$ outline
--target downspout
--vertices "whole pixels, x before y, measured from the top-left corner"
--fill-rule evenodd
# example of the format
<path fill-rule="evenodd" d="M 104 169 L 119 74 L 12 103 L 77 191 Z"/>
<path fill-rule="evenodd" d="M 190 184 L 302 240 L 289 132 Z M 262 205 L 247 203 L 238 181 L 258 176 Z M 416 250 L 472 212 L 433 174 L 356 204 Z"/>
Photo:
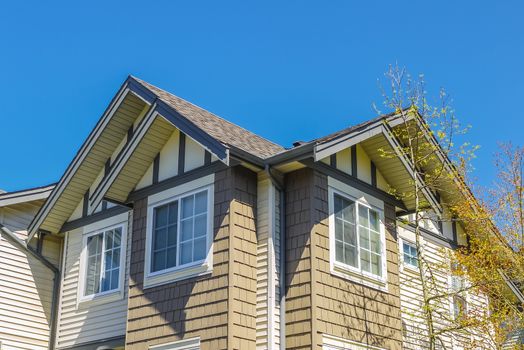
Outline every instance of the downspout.
<path fill-rule="evenodd" d="M 286 350 L 286 310 L 285 306 L 286 298 L 286 258 L 285 219 L 285 198 L 284 185 L 276 178 L 275 178 L 271 172 L 270 166 L 266 164 L 265 171 L 271 180 L 272 183 L 279 192 L 280 194 L 280 270 L 280 350 Z"/>
<path fill-rule="evenodd" d="M 50 331 L 49 350 L 53 350 L 54 348 L 56 333 L 56 318 L 58 302 L 58 295 L 60 279 L 59 280 L 60 274 L 59 269 L 50 262 L 39 252 L 34 249 L 30 246 L 26 242 L 22 240 L 13 232 L 6 227 L 0 223 L 0 231 L 10 238 L 12 242 L 13 242 L 23 249 L 29 253 L 43 264 L 53 272 L 54 276 L 53 291 L 53 295 L 51 303 L 50 326 Z"/>

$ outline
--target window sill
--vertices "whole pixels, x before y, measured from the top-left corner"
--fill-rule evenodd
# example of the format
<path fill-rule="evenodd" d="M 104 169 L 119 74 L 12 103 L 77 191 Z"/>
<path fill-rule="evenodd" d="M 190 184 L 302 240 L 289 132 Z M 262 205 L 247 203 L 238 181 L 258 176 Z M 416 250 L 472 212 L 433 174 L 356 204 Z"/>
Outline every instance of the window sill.
<path fill-rule="evenodd" d="M 388 286 L 387 281 L 382 279 L 378 277 L 374 277 L 361 273 L 355 271 L 349 268 L 335 264 L 331 268 L 331 274 L 338 277 L 361 284 L 365 286 L 385 292 L 388 292 Z"/>
<path fill-rule="evenodd" d="M 123 293 L 121 289 L 110 292 L 93 296 L 81 297 L 77 304 L 77 309 L 84 309 L 92 306 L 105 304 L 123 299 Z"/>
<path fill-rule="evenodd" d="M 153 275 L 146 275 L 144 278 L 144 283 L 143 285 L 144 289 L 175 282 L 186 279 L 204 275 L 212 273 L 212 267 L 206 263 L 198 265 L 190 266 L 173 271 L 162 273 L 157 273 Z"/>

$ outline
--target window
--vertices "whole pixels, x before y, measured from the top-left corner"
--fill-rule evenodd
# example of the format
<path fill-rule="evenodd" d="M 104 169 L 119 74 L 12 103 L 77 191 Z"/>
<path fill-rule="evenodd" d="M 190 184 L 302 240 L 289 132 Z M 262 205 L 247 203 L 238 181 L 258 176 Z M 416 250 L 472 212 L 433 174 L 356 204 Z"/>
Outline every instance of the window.
<path fill-rule="evenodd" d="M 451 266 L 451 288 L 452 292 L 454 292 L 458 293 L 464 291 L 466 286 L 465 285 L 465 281 L 463 267 L 460 265 L 456 263 L 452 263 Z"/>
<path fill-rule="evenodd" d="M 87 236 L 86 245 L 86 261 L 84 291 L 84 296 L 90 296 L 103 293 L 118 290 L 120 286 L 121 254 L 123 227 L 119 226 L 113 228 L 91 234 Z"/>
<path fill-rule="evenodd" d="M 404 241 L 403 244 L 403 260 L 405 265 L 407 266 L 414 267 L 418 267 L 418 256 L 416 246 L 410 243 L 408 243 Z"/>
<path fill-rule="evenodd" d="M 200 350 L 200 338 L 190 338 L 192 339 L 188 339 L 177 341 L 170 343 L 151 346 L 148 348 L 151 350 Z"/>
<path fill-rule="evenodd" d="M 460 320 L 464 318 L 467 312 L 467 303 L 464 297 L 463 297 L 459 295 L 454 295 L 453 298 L 453 309 L 454 319 L 456 320 Z"/>
<path fill-rule="evenodd" d="M 168 283 L 181 279 L 211 272 L 212 266 L 213 184 L 215 176 L 206 176 L 152 195 L 147 198 L 149 203 L 147 217 L 145 269 L 144 284 L 146 288 L 156 285 Z"/>
<path fill-rule="evenodd" d="M 381 213 L 367 205 L 356 200 L 351 199 L 340 193 L 332 191 L 333 210 L 334 251 L 335 265 L 369 275 L 373 277 L 382 279 L 384 274 L 383 228 L 381 222 Z"/>
<path fill-rule="evenodd" d="M 197 261 L 201 261 L 206 257 L 207 243 L 207 189 L 181 198 L 171 202 L 154 208 L 154 221 L 153 244 L 151 262 L 151 272 L 156 272 L 192 263 Z"/>

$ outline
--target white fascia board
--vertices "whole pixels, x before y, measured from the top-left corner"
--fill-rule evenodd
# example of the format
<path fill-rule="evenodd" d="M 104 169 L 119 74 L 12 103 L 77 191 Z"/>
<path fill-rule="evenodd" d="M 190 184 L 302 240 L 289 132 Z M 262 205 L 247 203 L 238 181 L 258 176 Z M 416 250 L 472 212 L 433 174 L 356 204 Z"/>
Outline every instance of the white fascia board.
<path fill-rule="evenodd" d="M 351 133 L 340 138 L 316 145 L 314 149 L 314 158 L 316 162 L 338 152 L 364 141 L 368 139 L 381 133 L 382 131 L 381 126 L 381 122 L 377 122 L 370 125 L 364 129 Z"/>
<path fill-rule="evenodd" d="M 48 198 L 50 194 L 54 187 L 54 185 L 50 185 L 45 187 L 9 193 L 5 193 L 0 195 L 0 207 L 3 207 L 11 205 L 39 200 Z"/>
<path fill-rule="evenodd" d="M 48 199 L 44 204 L 28 227 L 28 236 L 27 241 L 30 241 L 60 196 L 75 174 L 80 165 L 81 165 L 103 131 L 104 130 L 121 103 L 129 92 L 127 80 L 121 88 L 93 131 L 88 137 L 60 180 L 51 193 Z"/>

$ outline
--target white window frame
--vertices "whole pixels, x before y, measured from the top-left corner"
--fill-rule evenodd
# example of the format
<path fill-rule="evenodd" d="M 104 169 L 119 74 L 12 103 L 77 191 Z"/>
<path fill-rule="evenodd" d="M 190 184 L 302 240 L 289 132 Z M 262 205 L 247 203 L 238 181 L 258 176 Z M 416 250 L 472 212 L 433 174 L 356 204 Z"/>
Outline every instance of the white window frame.
<path fill-rule="evenodd" d="M 196 338 L 185 339 L 173 342 L 161 344 L 151 346 L 147 349 L 154 350 L 200 350 L 200 337 L 194 337 Z"/>
<path fill-rule="evenodd" d="M 403 269 L 407 269 L 416 272 L 418 272 L 418 267 L 410 264 L 407 264 L 404 260 L 404 252 L 403 247 L 404 243 L 408 244 L 416 249 L 416 243 L 410 240 L 400 237 L 399 238 L 399 249 L 400 255 L 399 253 L 400 261 L 400 265 Z M 418 251 L 417 254 L 417 260 L 419 264 L 420 262 L 420 258 L 418 255 Z"/>
<path fill-rule="evenodd" d="M 146 229 L 146 239 L 144 271 L 144 288 L 147 288 L 201 275 L 212 273 L 213 241 L 214 201 L 214 173 L 207 176 L 194 180 L 148 197 L 148 203 Z M 181 205 L 180 200 L 185 197 L 205 190 L 207 191 L 207 220 L 206 247 L 207 253 L 205 259 L 182 265 L 175 266 L 167 269 L 151 272 L 152 245 L 153 239 L 154 210 L 158 207 L 175 201 L 179 201 L 179 209 Z M 179 224 L 176 230 L 180 230 Z"/>
<path fill-rule="evenodd" d="M 85 226 L 83 230 L 82 243 L 82 250 L 80 256 L 80 265 L 77 297 L 77 308 L 81 305 L 87 303 L 104 303 L 124 298 L 124 289 L 126 270 L 127 240 L 128 218 L 128 213 L 124 213 L 89 225 Z M 106 232 L 116 228 L 121 228 L 120 265 L 119 269 L 118 288 L 111 290 L 88 295 L 85 295 L 85 283 L 87 267 L 87 241 L 89 237 Z M 101 269 L 103 269 L 104 257 L 102 257 Z"/>
<path fill-rule="evenodd" d="M 328 182 L 329 230 L 330 268 L 332 274 L 374 288 L 387 291 L 387 260 L 384 218 L 384 203 L 337 180 L 329 177 Z M 356 203 L 355 222 L 357 241 L 358 255 L 357 259 L 359 268 L 336 261 L 335 250 L 335 226 L 334 199 L 335 193 Z M 380 226 L 381 260 L 381 269 L 382 275 L 380 276 L 371 273 L 360 269 L 360 243 L 358 217 L 358 206 L 360 205 L 368 208 L 377 212 L 379 216 Z"/>

